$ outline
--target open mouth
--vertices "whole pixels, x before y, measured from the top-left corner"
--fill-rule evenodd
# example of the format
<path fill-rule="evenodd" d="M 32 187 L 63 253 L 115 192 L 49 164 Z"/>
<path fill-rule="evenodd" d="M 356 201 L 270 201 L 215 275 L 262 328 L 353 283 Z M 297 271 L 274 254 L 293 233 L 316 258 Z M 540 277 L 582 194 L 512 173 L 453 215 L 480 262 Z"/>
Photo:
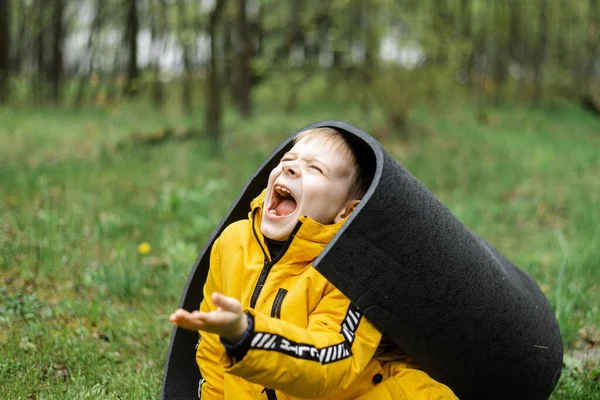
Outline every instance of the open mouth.
<path fill-rule="evenodd" d="M 272 199 L 267 211 L 270 217 L 277 217 L 282 218 L 286 217 L 290 215 L 295 211 L 297 207 L 297 203 L 291 192 L 286 188 L 279 185 L 274 185 Z"/>

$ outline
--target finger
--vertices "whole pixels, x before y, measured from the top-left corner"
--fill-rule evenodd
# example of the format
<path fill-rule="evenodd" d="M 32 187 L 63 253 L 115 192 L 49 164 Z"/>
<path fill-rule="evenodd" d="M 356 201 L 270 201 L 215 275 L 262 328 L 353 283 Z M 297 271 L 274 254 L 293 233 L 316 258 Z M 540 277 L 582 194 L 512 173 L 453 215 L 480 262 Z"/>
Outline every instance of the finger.
<path fill-rule="evenodd" d="M 237 314 L 242 313 L 242 309 L 241 304 L 237 299 L 230 297 L 225 296 L 215 291 L 212 295 L 212 300 L 215 305 L 223 310 L 233 312 Z"/>
<path fill-rule="evenodd" d="M 214 327 L 216 328 L 221 327 L 225 327 L 232 323 L 237 317 L 237 314 L 226 311 L 219 312 L 213 311 L 214 312 L 204 313 L 201 315 L 197 316 L 198 320 L 197 321 L 202 324 L 206 327 Z"/>
<path fill-rule="evenodd" d="M 171 315 L 169 319 L 174 325 L 190 330 L 195 331 L 204 329 L 205 323 L 202 319 L 201 312 L 197 311 L 190 313 L 185 310 L 179 309 Z"/>
<path fill-rule="evenodd" d="M 222 326 L 226 326 L 232 322 L 237 317 L 236 314 L 226 311 L 215 311 L 207 312 L 195 311 L 190 314 L 186 316 L 186 321 L 204 330 L 211 327 L 218 328 Z"/>
<path fill-rule="evenodd" d="M 186 310 L 180 309 L 178 309 L 170 315 L 169 320 L 172 322 L 174 322 L 185 318 L 187 314 L 189 314 Z"/>

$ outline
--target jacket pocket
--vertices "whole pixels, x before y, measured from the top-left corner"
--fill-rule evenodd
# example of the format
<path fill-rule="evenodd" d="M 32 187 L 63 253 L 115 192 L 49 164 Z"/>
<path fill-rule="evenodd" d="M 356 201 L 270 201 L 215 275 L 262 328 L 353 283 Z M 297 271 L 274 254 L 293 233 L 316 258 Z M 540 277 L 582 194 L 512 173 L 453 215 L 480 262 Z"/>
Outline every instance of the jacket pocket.
<path fill-rule="evenodd" d="M 271 312 L 271 317 L 275 318 L 280 319 L 281 315 L 281 310 L 283 301 L 288 292 L 286 289 L 280 288 L 274 300 Z"/>

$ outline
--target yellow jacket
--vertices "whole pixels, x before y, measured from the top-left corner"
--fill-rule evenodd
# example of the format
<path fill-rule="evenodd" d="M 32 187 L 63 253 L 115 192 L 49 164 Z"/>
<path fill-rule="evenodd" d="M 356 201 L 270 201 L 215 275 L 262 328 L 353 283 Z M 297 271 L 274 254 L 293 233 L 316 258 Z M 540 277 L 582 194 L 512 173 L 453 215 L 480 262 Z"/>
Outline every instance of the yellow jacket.
<path fill-rule="evenodd" d="M 301 217 L 280 259 L 271 260 L 264 237 L 259 230 L 264 199 L 264 192 L 252 202 L 249 219 L 236 222 L 227 227 L 214 243 L 211 251 L 210 268 L 204 290 L 204 299 L 199 308 L 203 311 L 215 310 L 209 296 L 215 291 L 239 299 L 243 307 L 253 321 L 253 333 L 248 351 L 238 361 L 228 353 L 217 335 L 201 331 L 196 359 L 205 382 L 202 386 L 202 400 L 213 399 L 279 399 L 317 398 L 336 399 L 403 399 L 396 387 L 390 388 L 395 394 L 369 396 L 369 392 L 390 375 L 399 374 L 397 365 L 385 365 L 373 358 L 381 339 L 381 334 L 350 301 L 311 265 L 335 234 L 343 223 L 323 225 L 307 217 Z"/>

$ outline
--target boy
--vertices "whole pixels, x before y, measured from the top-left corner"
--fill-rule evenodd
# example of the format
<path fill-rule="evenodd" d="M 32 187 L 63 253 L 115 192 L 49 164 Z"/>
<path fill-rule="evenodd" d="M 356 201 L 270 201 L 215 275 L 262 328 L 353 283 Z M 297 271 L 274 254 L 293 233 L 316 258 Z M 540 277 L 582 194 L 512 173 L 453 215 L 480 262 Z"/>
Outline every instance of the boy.
<path fill-rule="evenodd" d="M 359 203 L 368 185 L 351 148 L 340 132 L 330 128 L 320 128 L 303 132 L 297 137 L 292 148 L 270 174 L 267 189 L 252 202 L 249 219 L 232 223 L 214 243 L 200 311 L 177 310 L 170 318 L 174 324 L 189 330 L 199 330 L 201 337 L 196 358 L 203 377 L 202 399 L 291 399 L 298 398 L 369 399 L 456 398 L 450 389 L 435 381 L 412 365 L 410 359 L 386 340 L 352 303 L 311 265 Z"/>

